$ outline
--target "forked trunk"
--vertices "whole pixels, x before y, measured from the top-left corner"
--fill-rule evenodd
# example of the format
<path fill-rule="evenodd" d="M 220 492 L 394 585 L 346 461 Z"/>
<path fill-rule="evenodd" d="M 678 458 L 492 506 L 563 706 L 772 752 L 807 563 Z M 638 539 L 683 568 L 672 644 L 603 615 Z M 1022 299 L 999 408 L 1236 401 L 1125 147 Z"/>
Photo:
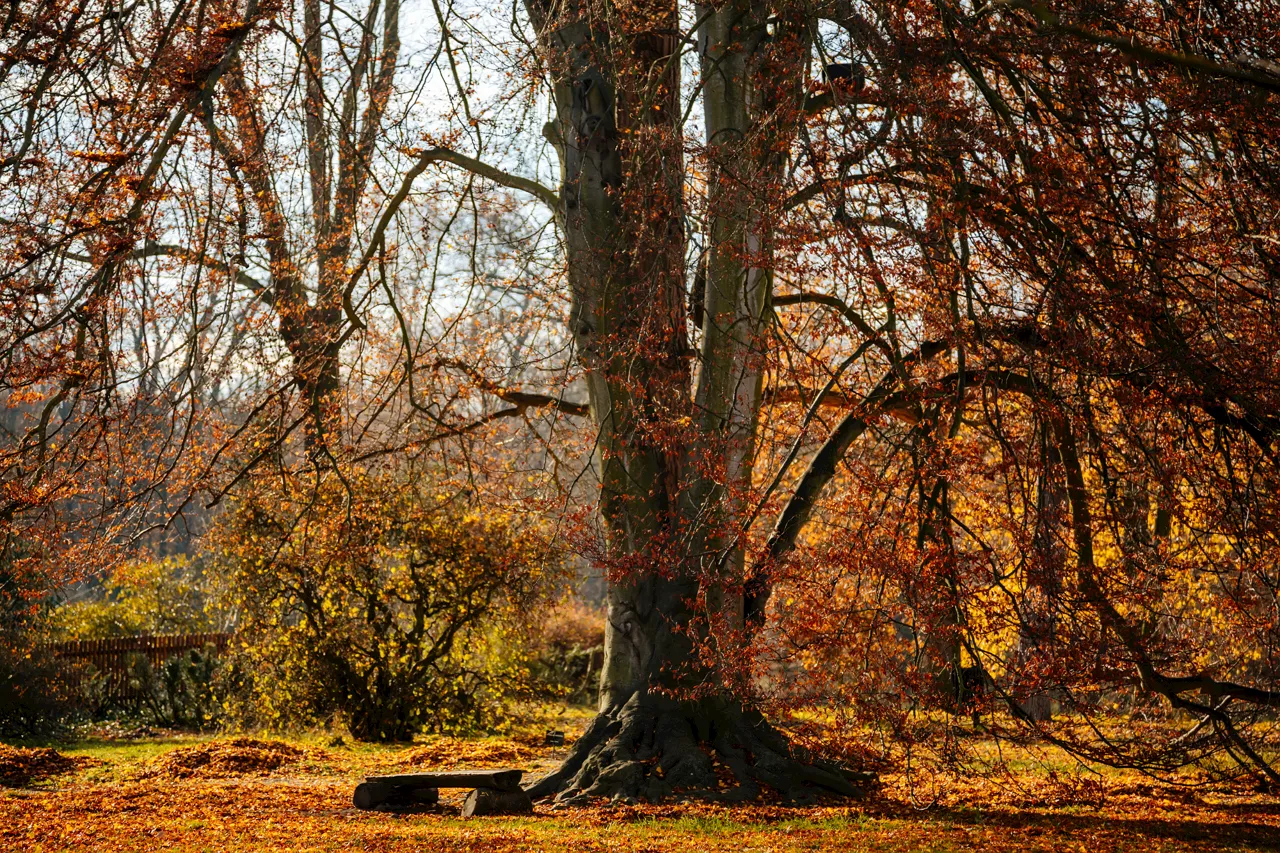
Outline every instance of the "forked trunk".
<path fill-rule="evenodd" d="M 709 140 L 709 241 L 701 354 L 691 350 L 686 309 L 685 173 L 679 94 L 679 20 L 672 0 L 597 7 L 589 0 L 555 6 L 530 0 L 529 7 L 553 82 L 556 116 L 543 131 L 561 158 L 561 227 L 572 294 L 570 325 L 586 378 L 594 422 L 610 583 L 599 715 L 558 772 L 540 782 L 530 793 L 568 800 L 598 796 L 661 798 L 680 793 L 735 799 L 752 798 L 768 787 L 791 799 L 806 799 L 819 790 L 855 794 L 850 775 L 795 759 L 784 736 L 725 691 L 715 657 L 734 650 L 713 648 L 711 640 L 742 624 L 743 558 L 737 530 L 743 487 L 749 487 L 763 372 L 761 341 L 770 292 L 768 225 L 758 193 L 783 167 L 775 129 L 762 116 L 778 121 L 776 94 L 765 100 L 751 84 L 759 75 L 772 75 L 770 92 L 787 91 L 787 74 L 799 103 L 799 71 L 763 68 L 757 57 L 766 32 L 764 10 L 747 5 L 701 10 Z M 698 355 L 696 382 L 688 365 Z"/>

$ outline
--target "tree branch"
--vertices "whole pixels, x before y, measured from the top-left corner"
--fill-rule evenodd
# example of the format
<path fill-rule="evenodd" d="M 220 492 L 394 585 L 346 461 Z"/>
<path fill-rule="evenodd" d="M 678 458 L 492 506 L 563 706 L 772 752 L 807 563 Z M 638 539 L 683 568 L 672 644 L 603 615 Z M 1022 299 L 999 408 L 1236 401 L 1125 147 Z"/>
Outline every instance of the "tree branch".
<path fill-rule="evenodd" d="M 148 241 L 142 248 L 134 251 L 131 257 L 142 258 L 160 256 L 173 257 L 199 264 L 229 275 L 233 273 L 232 265 L 186 247 L 170 244 L 164 244 Z M 270 307 L 274 305 L 274 294 L 272 288 L 240 269 L 234 269 L 235 281 L 247 289 L 266 305 Z"/>
<path fill-rule="evenodd" d="M 141 259 L 151 257 L 174 257 L 231 275 L 234 269 L 230 264 L 210 257 L 206 254 L 179 245 L 158 243 L 148 240 L 143 247 L 134 250 L 125 258 L 130 259 Z M 270 287 L 242 270 L 234 270 L 235 280 L 269 306 L 273 304 L 274 298 Z M 92 263 L 93 259 L 89 256 L 66 251 L 62 256 L 70 260 L 83 263 Z"/>
<path fill-rule="evenodd" d="M 487 379 L 472 367 L 455 359 L 439 359 L 434 364 L 434 368 L 450 367 L 465 373 L 476 386 L 498 398 L 515 405 L 520 410 L 511 414 L 519 414 L 528 408 L 553 408 L 564 414 L 581 417 L 589 414 L 588 404 L 573 402 L 549 395 L 505 388 Z"/>
<path fill-rule="evenodd" d="M 549 188 L 537 181 L 508 173 L 474 158 L 448 148 L 436 147 L 419 153 L 420 161 L 433 162 L 448 162 L 502 186 L 518 190 L 534 196 L 544 203 L 553 213 L 558 212 L 560 201 L 559 196 Z"/>
<path fill-rule="evenodd" d="M 872 341 L 879 341 L 879 332 L 873 328 L 855 311 L 844 301 L 833 295 L 815 292 L 802 291 L 794 294 L 773 295 L 771 301 L 774 306 L 785 306 L 808 303 L 819 304 L 835 309 L 868 339 Z M 885 349 L 888 345 L 880 342 L 881 349 Z M 893 352 L 889 351 L 891 358 Z"/>
<path fill-rule="evenodd" d="M 1098 33 L 1083 27 L 1063 22 L 1061 16 L 1042 3 L 1031 0 L 993 0 L 991 8 L 1002 7 L 1016 9 L 1030 13 L 1036 21 L 1038 30 L 1063 33 L 1074 36 L 1090 43 L 1115 49 L 1133 58 L 1171 66 L 1209 75 L 1224 77 L 1274 93 L 1280 93 L 1280 75 L 1236 64 L 1224 64 L 1197 54 L 1177 53 L 1143 44 L 1133 36 L 1126 38 Z M 1258 60 L 1259 65 L 1266 60 Z"/>
<path fill-rule="evenodd" d="M 521 190 L 537 197 L 554 211 L 558 210 L 559 197 L 552 191 L 536 181 L 507 173 L 450 149 L 436 147 L 416 152 L 418 159 L 405 175 L 397 192 L 390 200 L 368 242 L 368 247 L 348 279 L 342 298 L 344 311 L 354 327 L 363 329 L 365 325 L 356 314 L 351 299 L 358 280 L 368 268 L 378 247 L 384 245 L 385 234 L 397 212 L 408 196 L 415 180 L 433 163 L 449 162 L 501 185 Z"/>
<path fill-rule="evenodd" d="M 933 341 L 924 344 L 905 358 L 882 378 L 857 411 L 847 414 L 835 428 L 814 456 L 780 514 L 766 543 L 764 556 L 748 581 L 744 594 L 744 610 L 748 624 L 758 626 L 763 623 L 764 611 L 772 588 L 768 575 L 769 569 L 794 547 L 799 534 L 809 519 L 823 490 L 834 476 L 838 464 L 853 443 L 870 426 L 870 419 L 892 407 L 897 401 L 893 392 L 902 377 L 902 367 L 930 359 L 948 348 L 949 344 L 943 341 Z"/>

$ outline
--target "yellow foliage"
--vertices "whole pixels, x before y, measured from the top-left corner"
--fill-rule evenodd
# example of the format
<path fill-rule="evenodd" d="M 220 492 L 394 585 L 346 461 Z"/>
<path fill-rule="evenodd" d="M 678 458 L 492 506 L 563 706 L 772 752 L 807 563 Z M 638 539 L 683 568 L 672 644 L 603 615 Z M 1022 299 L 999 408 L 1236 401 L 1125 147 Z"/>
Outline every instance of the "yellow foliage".
<path fill-rule="evenodd" d="M 237 609 L 242 613 L 239 685 L 251 701 L 236 712 L 246 722 L 289 726 L 337 719 L 363 740 L 407 739 L 425 728 L 441 731 L 476 723 L 528 676 L 520 651 L 520 625 L 529 607 L 545 592 L 561 564 L 557 553 L 533 521 L 495 512 L 481 512 L 434 494 L 427 484 L 392 475 L 361 473 L 319 479 L 266 477 L 254 483 L 214 534 L 220 560 L 229 565 Z"/>

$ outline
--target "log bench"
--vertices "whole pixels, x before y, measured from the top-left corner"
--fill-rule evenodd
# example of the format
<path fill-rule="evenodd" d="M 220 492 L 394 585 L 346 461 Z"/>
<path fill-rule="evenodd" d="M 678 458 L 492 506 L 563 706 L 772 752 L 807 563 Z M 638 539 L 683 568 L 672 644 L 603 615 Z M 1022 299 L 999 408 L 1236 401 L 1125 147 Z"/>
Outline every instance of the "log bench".
<path fill-rule="evenodd" d="M 467 770 L 411 773 L 368 777 L 356 787 L 353 797 L 355 808 L 366 810 L 381 807 L 400 807 L 435 804 L 439 800 L 439 788 L 472 788 L 464 803 L 462 814 L 467 817 L 491 814 L 520 814 L 532 812 L 532 802 L 527 793 L 519 787 L 524 770 L 514 769 Z"/>

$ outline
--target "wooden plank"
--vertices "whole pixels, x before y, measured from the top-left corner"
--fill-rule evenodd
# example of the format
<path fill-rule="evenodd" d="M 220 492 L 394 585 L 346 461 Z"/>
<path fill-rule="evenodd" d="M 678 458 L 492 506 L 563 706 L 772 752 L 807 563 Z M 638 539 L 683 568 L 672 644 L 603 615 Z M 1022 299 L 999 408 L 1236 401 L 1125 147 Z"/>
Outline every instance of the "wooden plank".
<path fill-rule="evenodd" d="M 497 769 L 495 770 L 468 770 L 425 772 L 367 777 L 366 781 L 372 783 L 381 783 L 399 787 L 442 788 L 487 788 L 507 792 L 519 790 L 519 783 L 525 771 L 518 769 Z"/>

